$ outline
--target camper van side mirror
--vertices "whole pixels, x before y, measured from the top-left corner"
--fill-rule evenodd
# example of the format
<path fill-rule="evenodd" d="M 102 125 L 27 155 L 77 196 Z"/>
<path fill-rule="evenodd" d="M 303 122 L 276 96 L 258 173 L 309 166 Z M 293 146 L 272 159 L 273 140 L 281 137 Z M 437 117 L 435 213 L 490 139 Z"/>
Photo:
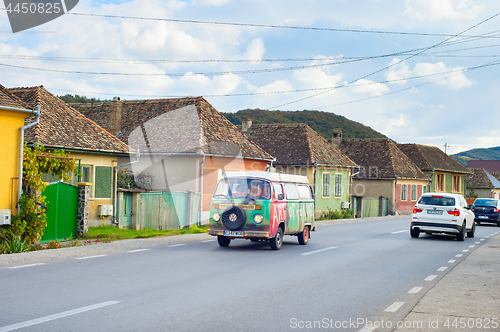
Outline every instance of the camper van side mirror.
<path fill-rule="evenodd" d="M 279 194 L 278 195 L 278 200 L 283 200 L 284 199 L 284 195 L 281 193 Z"/>

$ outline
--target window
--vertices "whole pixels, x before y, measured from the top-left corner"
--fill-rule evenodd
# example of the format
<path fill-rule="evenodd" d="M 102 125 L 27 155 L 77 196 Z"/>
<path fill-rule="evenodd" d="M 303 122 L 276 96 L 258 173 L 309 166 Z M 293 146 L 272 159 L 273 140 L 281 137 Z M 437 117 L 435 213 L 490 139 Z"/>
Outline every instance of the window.
<path fill-rule="evenodd" d="M 92 183 L 92 166 L 90 165 L 81 165 L 80 170 L 81 176 L 79 182 Z"/>
<path fill-rule="evenodd" d="M 444 185 L 444 175 L 442 174 L 436 174 L 436 191 L 443 191 Z"/>
<path fill-rule="evenodd" d="M 426 193 L 427 191 L 427 186 L 423 186 L 423 193 Z"/>
<path fill-rule="evenodd" d="M 295 200 L 299 199 L 299 196 L 297 188 L 295 184 L 286 184 L 284 185 L 285 189 L 286 198 L 289 199 Z"/>
<path fill-rule="evenodd" d="M 312 199 L 312 194 L 309 186 L 305 185 L 298 185 L 297 188 L 298 188 L 299 198 L 302 199 L 308 199 L 306 200 Z"/>
<path fill-rule="evenodd" d="M 95 166 L 95 195 L 94 193 L 95 198 L 112 198 L 112 167 L 108 166 Z"/>
<path fill-rule="evenodd" d="M 401 199 L 402 201 L 406 201 L 407 199 L 407 185 L 405 184 L 404 183 L 401 187 Z"/>
<path fill-rule="evenodd" d="M 453 186 L 452 190 L 455 192 L 460 192 L 460 176 L 453 176 L 452 180 Z"/>
<path fill-rule="evenodd" d="M 334 187 L 335 193 L 335 197 L 341 197 L 342 191 L 342 174 L 335 174 L 335 189 Z"/>
<path fill-rule="evenodd" d="M 275 183 L 273 185 L 274 192 L 273 193 L 273 199 L 281 199 L 279 198 L 280 194 L 282 196 L 281 200 L 282 199 L 284 199 L 283 192 L 283 190 L 281 184 Z"/>
<path fill-rule="evenodd" d="M 323 179 L 322 184 L 322 196 L 325 197 L 329 197 L 330 195 L 330 173 L 323 173 L 322 175 Z"/>
<path fill-rule="evenodd" d="M 416 185 L 412 185 L 411 188 L 411 199 L 412 201 L 416 201 L 417 199 L 417 187 Z"/>

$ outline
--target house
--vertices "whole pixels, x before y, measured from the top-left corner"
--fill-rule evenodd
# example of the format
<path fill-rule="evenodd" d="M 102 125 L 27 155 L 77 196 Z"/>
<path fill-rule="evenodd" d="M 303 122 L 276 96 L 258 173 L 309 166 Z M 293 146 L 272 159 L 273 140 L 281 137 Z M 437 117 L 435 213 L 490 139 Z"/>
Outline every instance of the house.
<path fill-rule="evenodd" d="M 437 147 L 417 144 L 398 144 L 398 146 L 431 180 L 428 190 L 430 192 L 438 192 L 459 193 L 465 196 L 465 184 L 466 178 L 472 174 L 464 166 Z"/>
<path fill-rule="evenodd" d="M 42 145 L 48 150 L 62 150 L 69 152 L 70 156 L 78 160 L 81 177 L 73 176 L 72 184 L 85 183 L 90 187 L 90 198 L 88 204 L 88 226 L 98 226 L 104 223 L 109 224 L 113 221 L 112 213 L 107 213 L 112 217 L 105 220 L 100 217 L 98 211 L 100 206 L 114 205 L 116 180 L 115 173 L 118 158 L 127 156 L 134 151 L 128 146 L 55 96 L 42 86 L 34 87 L 11 88 L 7 91 L 14 95 L 33 108 L 40 106 L 41 112 L 38 124 L 25 131 L 25 141 L 29 147 L 37 143 Z M 26 118 L 26 123 L 33 122 L 33 116 Z M 55 180 L 47 176 L 47 181 Z"/>
<path fill-rule="evenodd" d="M 20 149 L 21 139 L 21 134 L 25 129 L 21 129 L 25 124 L 25 119 L 30 115 L 35 113 L 31 106 L 25 103 L 15 96 L 8 92 L 6 88 L 0 85 L 0 119 L 2 138 L 2 144 L 0 144 L 0 153 L 2 157 L 0 165 L 0 224 L 11 224 L 11 213 L 16 214 L 16 205 L 18 200 L 19 184 L 18 180 L 20 171 L 19 165 L 22 164 L 22 154 Z"/>
<path fill-rule="evenodd" d="M 353 175 L 353 185 L 352 194 L 354 198 L 353 203 L 357 215 L 365 217 L 372 216 L 403 214 L 411 213 L 416 202 L 422 193 L 426 192 L 429 179 L 398 147 L 396 143 L 388 139 L 342 139 L 340 149 L 345 154 L 360 166 L 359 172 Z"/>
<path fill-rule="evenodd" d="M 466 192 L 467 196 L 472 196 L 469 194 L 474 194 L 474 197 L 481 198 L 491 198 L 500 199 L 500 181 L 483 168 L 468 168 L 468 170 L 472 172 L 472 177 L 467 179 L 467 185 Z"/>
<path fill-rule="evenodd" d="M 153 177 L 151 190 L 174 193 L 194 193 L 199 215 L 199 223 L 208 222 L 211 199 L 215 188 L 224 171 L 243 171 L 247 170 L 266 171 L 273 159 L 271 155 L 245 137 L 236 126 L 231 123 L 222 115 L 203 97 L 148 100 L 121 100 L 116 96 L 113 101 L 85 104 L 72 104 L 75 108 L 119 138 L 123 142 L 140 152 L 140 159 L 119 158 L 119 164 L 123 169 L 128 168 L 136 174 L 147 174 Z M 176 206 L 178 213 L 180 208 Z"/>
<path fill-rule="evenodd" d="M 254 142 L 277 159 L 273 164 L 278 172 L 307 176 L 315 194 L 315 201 L 316 219 L 329 209 L 336 210 L 347 207 L 350 200 L 350 183 L 352 171 L 357 165 L 345 155 L 334 145 L 330 143 L 306 124 L 252 124 L 250 120 L 242 124 L 242 131 Z"/>

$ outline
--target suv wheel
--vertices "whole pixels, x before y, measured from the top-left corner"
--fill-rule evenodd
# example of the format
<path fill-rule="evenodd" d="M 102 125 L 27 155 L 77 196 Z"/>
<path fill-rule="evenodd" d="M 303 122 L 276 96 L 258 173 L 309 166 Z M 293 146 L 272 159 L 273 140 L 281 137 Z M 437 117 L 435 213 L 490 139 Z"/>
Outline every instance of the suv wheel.
<path fill-rule="evenodd" d="M 420 233 L 420 230 L 417 228 L 410 228 L 410 234 L 412 238 L 418 238 Z"/>
<path fill-rule="evenodd" d="M 466 232 L 466 223 L 464 222 L 462 226 L 461 231 L 456 235 L 457 241 L 464 241 Z"/>
<path fill-rule="evenodd" d="M 467 237 L 472 238 L 474 238 L 475 234 L 475 231 L 476 225 L 474 221 L 471 229 L 468 233 L 467 231 Z"/>
<path fill-rule="evenodd" d="M 275 250 L 279 250 L 281 247 L 283 240 L 283 229 L 282 227 L 278 227 L 276 234 L 276 235 L 274 238 L 270 239 L 270 245 L 271 249 Z"/>

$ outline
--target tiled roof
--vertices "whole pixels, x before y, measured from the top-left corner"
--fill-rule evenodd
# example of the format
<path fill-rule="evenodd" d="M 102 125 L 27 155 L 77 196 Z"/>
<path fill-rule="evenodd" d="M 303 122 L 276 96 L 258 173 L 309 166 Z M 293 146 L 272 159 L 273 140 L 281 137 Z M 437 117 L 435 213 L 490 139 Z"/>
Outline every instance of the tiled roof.
<path fill-rule="evenodd" d="M 202 97 L 192 97 L 188 98 L 102 102 L 92 104 L 71 104 L 84 114 L 109 130 L 119 133 L 118 138 L 132 147 L 146 153 L 197 153 L 200 149 L 206 154 L 226 156 L 241 156 L 247 158 L 273 160 L 272 156 L 253 143 L 248 139 L 207 101 Z"/>
<path fill-rule="evenodd" d="M 0 105 L 15 108 L 31 110 L 31 107 L 20 99 L 9 92 L 4 86 L 0 85 Z"/>
<path fill-rule="evenodd" d="M 319 165 L 345 167 L 356 167 L 357 165 L 340 151 L 338 148 L 328 142 L 316 132 L 306 124 L 253 124 L 248 134 L 250 139 L 276 158 L 275 165 L 312 165 L 316 163 Z"/>
<path fill-rule="evenodd" d="M 41 112 L 39 124 L 27 129 L 25 133 L 25 139 L 28 144 L 32 144 L 36 140 L 39 144 L 47 147 L 93 151 L 97 151 L 109 153 L 127 153 L 132 150 L 128 146 L 77 111 L 49 92 L 42 86 L 35 87 L 13 88 L 7 90 L 28 104 L 32 108 L 41 105 Z M 34 121 L 34 116 L 29 116 L 24 123 L 30 123 Z"/>
<path fill-rule="evenodd" d="M 490 174 L 483 168 L 470 168 L 469 170 L 473 172 L 472 177 L 467 179 L 467 187 L 480 188 L 500 188 L 500 181 Z"/>
<path fill-rule="evenodd" d="M 500 172 L 490 172 L 490 174 L 496 178 L 496 179 L 500 181 Z"/>
<path fill-rule="evenodd" d="M 341 145 L 341 151 L 355 162 L 362 167 L 357 178 L 369 178 L 390 179 L 401 178 L 426 180 L 428 177 L 402 152 L 394 142 L 389 139 L 343 139 Z"/>
<path fill-rule="evenodd" d="M 470 168 L 483 168 L 489 172 L 500 172 L 500 160 L 469 160 L 467 166 L 468 170 Z"/>
<path fill-rule="evenodd" d="M 429 146 L 417 144 L 398 144 L 398 146 L 422 171 L 430 171 L 434 170 L 441 171 L 459 173 L 470 173 L 464 166 L 435 146 Z"/>

